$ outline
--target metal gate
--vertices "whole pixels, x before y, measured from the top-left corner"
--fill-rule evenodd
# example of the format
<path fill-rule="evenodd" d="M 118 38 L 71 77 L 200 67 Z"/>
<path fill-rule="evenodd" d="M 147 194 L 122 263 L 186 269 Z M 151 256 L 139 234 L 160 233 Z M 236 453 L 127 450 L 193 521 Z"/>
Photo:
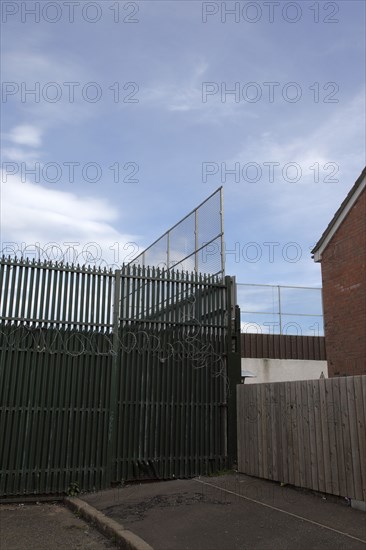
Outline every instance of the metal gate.
<path fill-rule="evenodd" d="M 1 319 L 0 332 L 0 495 L 62 493 L 75 483 L 83 490 L 101 489 L 123 481 L 148 478 L 165 479 L 206 474 L 231 465 L 236 459 L 235 385 L 240 381 L 240 360 L 239 313 L 231 303 L 233 280 L 127 265 L 115 272 L 76 266 L 8 259 L 2 257 L 0 276 Z"/>

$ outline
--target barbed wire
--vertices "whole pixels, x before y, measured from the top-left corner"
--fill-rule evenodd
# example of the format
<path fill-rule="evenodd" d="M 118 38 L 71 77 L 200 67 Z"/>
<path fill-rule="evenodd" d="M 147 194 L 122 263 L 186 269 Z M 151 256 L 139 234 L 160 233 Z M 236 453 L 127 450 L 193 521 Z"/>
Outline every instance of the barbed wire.
<path fill-rule="evenodd" d="M 210 368 L 213 376 L 226 376 L 226 369 L 224 356 L 216 351 L 213 342 L 214 336 L 194 318 L 186 319 L 190 324 L 179 326 L 178 336 L 175 340 L 173 329 L 143 329 L 129 325 L 121 328 L 118 334 L 108 331 L 91 331 L 53 327 L 34 326 L 27 324 L 15 325 L 11 323 L 0 325 L 0 349 L 21 352 L 27 352 L 32 351 L 37 353 L 62 354 L 77 357 L 82 355 L 109 356 L 136 353 L 140 355 L 149 354 L 163 364 L 170 360 L 177 363 L 189 360 L 194 369 Z"/>

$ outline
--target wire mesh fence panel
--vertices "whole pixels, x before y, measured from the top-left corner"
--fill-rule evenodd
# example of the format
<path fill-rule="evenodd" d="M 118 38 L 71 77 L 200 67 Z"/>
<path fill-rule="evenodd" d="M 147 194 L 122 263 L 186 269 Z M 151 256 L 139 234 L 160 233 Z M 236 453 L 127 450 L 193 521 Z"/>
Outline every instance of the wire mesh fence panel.
<path fill-rule="evenodd" d="M 212 273 L 216 274 L 220 274 L 222 269 L 222 258 L 221 251 L 222 241 L 220 236 L 208 244 L 200 250 L 197 255 L 198 257 L 198 272 L 208 274 Z"/>
<path fill-rule="evenodd" d="M 288 314 L 295 314 L 299 312 L 311 316 L 322 316 L 322 310 L 321 289 L 317 288 L 297 288 L 282 286 L 280 287 L 281 303 L 281 307 L 284 312 Z"/>
<path fill-rule="evenodd" d="M 322 309 L 322 292 L 320 288 L 300 287 L 273 285 L 256 285 L 237 283 L 237 297 L 241 312 L 241 331 L 248 333 L 277 334 L 320 336 L 324 336 L 324 325 Z"/>
<path fill-rule="evenodd" d="M 190 263 L 191 267 L 188 271 L 194 271 L 195 265 L 195 261 L 194 254 L 196 246 L 196 240 L 195 236 L 196 228 L 196 215 L 194 211 L 193 213 L 185 218 L 172 229 L 168 233 L 169 237 L 167 255 L 168 253 L 168 264 L 170 268 L 182 269 L 179 263 L 185 258 L 190 259 Z"/>
<path fill-rule="evenodd" d="M 222 205 L 222 194 L 221 190 L 219 190 L 214 194 L 199 207 L 198 212 L 198 247 L 200 248 L 222 233 L 221 215 L 217 214 L 221 213 Z"/>
<path fill-rule="evenodd" d="M 129 264 L 144 266 L 155 266 L 169 270 L 173 269 L 178 270 L 224 276 L 225 272 L 223 246 L 223 189 L 219 188 L 212 195 L 165 233 L 151 245 L 133 259 Z"/>

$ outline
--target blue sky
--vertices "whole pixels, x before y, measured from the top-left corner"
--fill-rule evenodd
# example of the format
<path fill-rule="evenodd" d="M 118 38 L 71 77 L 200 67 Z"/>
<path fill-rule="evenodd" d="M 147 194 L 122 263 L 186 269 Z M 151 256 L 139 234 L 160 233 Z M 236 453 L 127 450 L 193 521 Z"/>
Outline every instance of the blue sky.
<path fill-rule="evenodd" d="M 65 250 L 71 241 L 80 252 L 87 242 L 96 242 L 108 264 L 126 259 L 138 247 L 142 250 L 216 189 L 224 185 L 225 217 L 226 272 L 244 283 L 321 286 L 320 267 L 312 261 L 310 251 L 365 165 L 365 5 L 363 1 L 317 2 L 241 2 L 159 1 L 121 2 L 105 0 L 98 2 L 75 2 L 73 19 L 70 23 L 70 2 L 11 2 L 2 2 L 2 77 L 2 209 L 1 240 L 3 249 L 11 243 L 42 244 L 53 242 Z M 120 168 L 119 181 L 115 183 L 112 166 Z M 273 163 L 274 181 L 269 181 L 269 163 Z M 276 243 L 272 258 L 267 243 Z M 208 162 L 215 174 L 205 176 Z M 237 178 L 222 170 L 238 170 Z M 76 163 L 73 179 L 69 163 Z M 254 241 L 258 248 L 247 248 Z M 238 9 L 231 15 L 224 11 Z M 25 93 L 35 88 L 35 95 Z M 234 88 L 236 94 L 224 93 Z"/>

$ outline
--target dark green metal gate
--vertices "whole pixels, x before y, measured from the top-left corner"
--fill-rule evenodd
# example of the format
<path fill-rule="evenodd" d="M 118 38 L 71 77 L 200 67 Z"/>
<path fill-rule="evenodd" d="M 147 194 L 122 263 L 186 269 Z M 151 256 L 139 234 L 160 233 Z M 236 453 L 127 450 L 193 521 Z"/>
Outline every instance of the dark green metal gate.
<path fill-rule="evenodd" d="M 76 481 L 83 490 L 101 489 L 122 481 L 149 478 L 165 479 L 206 474 L 232 464 L 235 460 L 235 386 L 240 380 L 239 325 L 231 303 L 233 281 L 200 275 L 125 266 L 117 272 L 2 258 L 0 271 L 1 313 L 0 340 L 0 494 L 61 493 Z"/>

